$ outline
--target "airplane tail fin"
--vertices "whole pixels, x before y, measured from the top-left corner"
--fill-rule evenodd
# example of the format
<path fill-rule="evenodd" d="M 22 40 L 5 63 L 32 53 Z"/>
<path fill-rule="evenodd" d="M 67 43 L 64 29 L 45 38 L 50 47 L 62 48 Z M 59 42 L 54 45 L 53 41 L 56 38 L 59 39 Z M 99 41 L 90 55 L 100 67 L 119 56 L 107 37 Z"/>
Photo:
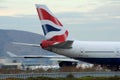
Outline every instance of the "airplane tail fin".
<path fill-rule="evenodd" d="M 46 48 L 55 44 L 56 44 L 66 41 L 66 40 L 68 36 L 68 32 L 63 26 L 61 23 L 53 14 L 45 5 L 36 4 L 36 8 L 38 13 L 39 18 L 41 22 L 42 27 L 44 34 L 47 39 L 48 40 L 43 40 L 41 44 L 42 48 Z"/>

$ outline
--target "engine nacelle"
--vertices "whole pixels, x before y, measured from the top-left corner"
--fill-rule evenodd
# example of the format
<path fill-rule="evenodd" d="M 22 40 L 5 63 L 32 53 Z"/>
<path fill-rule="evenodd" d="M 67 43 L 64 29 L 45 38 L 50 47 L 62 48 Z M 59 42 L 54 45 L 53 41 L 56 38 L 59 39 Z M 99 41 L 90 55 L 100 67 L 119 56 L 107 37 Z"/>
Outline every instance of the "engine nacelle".
<path fill-rule="evenodd" d="M 77 66 L 77 62 L 65 61 L 61 61 L 60 63 L 59 61 L 59 66 L 62 67 L 76 67 Z"/>

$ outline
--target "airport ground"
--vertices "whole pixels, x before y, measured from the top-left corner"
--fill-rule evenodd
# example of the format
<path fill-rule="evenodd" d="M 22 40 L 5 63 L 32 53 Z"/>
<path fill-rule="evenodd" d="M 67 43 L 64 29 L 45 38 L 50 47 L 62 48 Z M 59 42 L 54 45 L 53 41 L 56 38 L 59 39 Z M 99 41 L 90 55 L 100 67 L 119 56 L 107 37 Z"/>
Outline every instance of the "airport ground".
<path fill-rule="evenodd" d="M 74 78 L 74 76 L 70 75 L 69 75 L 65 78 L 57 78 L 43 77 L 30 77 L 25 79 L 19 78 L 8 78 L 4 80 L 120 80 L 120 77 L 116 76 L 112 77 L 93 77 L 89 76 L 78 78 Z M 3 80 L 3 79 L 2 78 L 2 80 Z"/>
<path fill-rule="evenodd" d="M 83 69 L 80 69 L 77 71 L 73 69 L 75 68 L 65 67 L 63 68 L 62 67 L 60 71 L 60 69 L 58 70 L 49 70 L 45 71 L 41 69 L 37 70 L 39 69 L 35 70 L 26 70 L 10 69 L 0 69 L 0 80 L 120 80 L 120 72 L 103 71 L 99 71 L 97 70 L 91 71 L 94 69 L 86 69 L 82 71 L 79 71 Z M 74 72 L 75 71 L 77 72 Z"/>
<path fill-rule="evenodd" d="M 100 69 L 98 66 L 97 68 L 95 67 L 84 68 L 84 69 L 80 67 L 81 68 L 71 67 L 61 67 L 63 68 L 55 69 L 51 69 L 53 68 L 45 70 L 41 68 L 33 70 L 29 69 L 29 68 L 26 70 L 15 69 L 13 68 L 14 69 L 4 68 L 5 69 L 1 68 L 0 70 L 0 74 L 10 74 L 23 73 L 37 73 L 50 72 L 110 72 L 110 70 L 106 69 Z"/>

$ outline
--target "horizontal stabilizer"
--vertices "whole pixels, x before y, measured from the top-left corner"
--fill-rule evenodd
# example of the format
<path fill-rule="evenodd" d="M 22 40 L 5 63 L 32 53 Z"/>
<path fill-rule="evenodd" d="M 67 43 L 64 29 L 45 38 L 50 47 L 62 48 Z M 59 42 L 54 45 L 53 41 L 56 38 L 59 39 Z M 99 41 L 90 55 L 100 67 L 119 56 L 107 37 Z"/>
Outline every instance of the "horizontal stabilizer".
<path fill-rule="evenodd" d="M 38 44 L 32 44 L 26 43 L 16 42 L 12 42 L 12 44 L 22 45 L 27 46 L 40 47 L 40 45 Z"/>
<path fill-rule="evenodd" d="M 68 49 L 72 48 L 73 41 L 69 41 L 71 40 L 67 41 L 57 44 L 53 45 L 52 47 L 64 49 Z"/>

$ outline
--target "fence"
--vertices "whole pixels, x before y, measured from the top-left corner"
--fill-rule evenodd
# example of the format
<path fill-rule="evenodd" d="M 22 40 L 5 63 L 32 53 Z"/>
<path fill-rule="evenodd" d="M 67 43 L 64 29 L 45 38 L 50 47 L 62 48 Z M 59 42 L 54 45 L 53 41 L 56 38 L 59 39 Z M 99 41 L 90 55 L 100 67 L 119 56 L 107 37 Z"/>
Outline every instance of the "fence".
<path fill-rule="evenodd" d="M 25 78 L 23 79 L 30 77 L 38 77 L 42 76 L 47 77 L 54 77 L 52 78 L 59 77 L 65 77 L 70 74 L 71 74 L 75 77 L 77 78 L 85 76 L 100 76 L 98 77 L 103 76 L 107 77 L 112 76 L 120 76 L 120 72 L 54 72 L 50 73 L 28 73 L 14 74 L 0 74 L 0 79 L 4 79 L 12 77 L 13 78 Z"/>

